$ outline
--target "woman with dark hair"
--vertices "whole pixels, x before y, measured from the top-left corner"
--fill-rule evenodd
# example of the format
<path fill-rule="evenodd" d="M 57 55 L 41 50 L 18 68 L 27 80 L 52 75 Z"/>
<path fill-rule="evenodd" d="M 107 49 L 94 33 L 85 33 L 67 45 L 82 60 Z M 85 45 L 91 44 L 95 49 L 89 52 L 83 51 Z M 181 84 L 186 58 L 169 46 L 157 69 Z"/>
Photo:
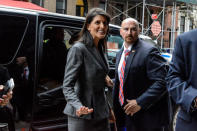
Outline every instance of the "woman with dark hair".
<path fill-rule="evenodd" d="M 65 69 L 65 73 L 63 87 L 63 92 L 65 96 L 67 103 L 64 113 L 68 115 L 68 131 L 109 131 L 110 129 L 108 120 L 109 114 L 109 106 L 105 94 L 105 86 L 114 86 L 111 80 L 108 76 L 108 65 L 106 57 L 106 37 L 108 33 L 109 28 L 110 16 L 106 12 L 99 8 L 92 8 L 86 17 L 86 20 L 82 29 L 78 36 L 76 36 L 73 42 L 73 45 L 69 51 L 67 58 L 67 63 Z"/>

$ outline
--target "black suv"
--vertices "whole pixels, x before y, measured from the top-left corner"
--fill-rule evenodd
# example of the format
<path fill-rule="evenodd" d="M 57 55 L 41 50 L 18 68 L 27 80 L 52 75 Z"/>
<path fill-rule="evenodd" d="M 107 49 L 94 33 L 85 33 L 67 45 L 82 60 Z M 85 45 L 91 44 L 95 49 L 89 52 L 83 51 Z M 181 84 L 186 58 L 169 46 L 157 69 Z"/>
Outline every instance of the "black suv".
<path fill-rule="evenodd" d="M 0 38 L 1 42 L 0 49 L 0 63 L 8 68 L 9 72 L 14 79 L 15 83 L 13 98 L 11 102 L 14 110 L 15 120 L 21 120 L 28 121 L 30 130 L 35 131 L 56 131 L 67 130 L 67 117 L 63 114 L 63 110 L 66 104 L 61 88 L 64 74 L 64 70 L 67 52 L 71 46 L 69 42 L 74 35 L 81 29 L 85 19 L 80 17 L 64 15 L 54 13 L 34 11 L 25 9 L 21 9 L 10 7 L 0 6 Z M 119 27 L 114 25 L 110 25 L 109 38 L 115 36 L 119 36 Z M 114 78 L 114 65 L 112 61 L 111 67 L 110 76 Z M 118 47 L 113 47 L 113 41 L 110 40 L 108 46 L 113 49 Z"/>

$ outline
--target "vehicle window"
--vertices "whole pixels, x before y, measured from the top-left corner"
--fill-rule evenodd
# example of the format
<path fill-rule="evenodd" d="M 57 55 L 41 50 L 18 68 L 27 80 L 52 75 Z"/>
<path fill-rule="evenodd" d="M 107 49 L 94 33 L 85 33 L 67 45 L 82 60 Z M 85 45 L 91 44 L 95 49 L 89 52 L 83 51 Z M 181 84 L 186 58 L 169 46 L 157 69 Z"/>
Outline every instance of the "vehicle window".
<path fill-rule="evenodd" d="M 109 65 L 111 68 L 115 68 L 116 55 L 119 50 L 122 46 L 123 42 L 123 38 L 122 40 L 121 36 L 117 35 L 112 35 L 111 33 L 108 37 L 107 44 L 107 52 Z"/>
<path fill-rule="evenodd" d="M 107 42 L 107 48 L 110 49 L 120 49 L 122 47 L 123 41 L 122 37 L 117 35 L 109 35 Z"/>
<path fill-rule="evenodd" d="M 0 15 L 0 38 L 1 42 L 0 55 L 0 63 L 3 64 L 7 64 L 11 62 L 14 58 L 20 45 L 21 45 L 26 30 L 28 25 L 28 19 L 27 19 L 24 17 L 13 16 L 7 15 Z"/>
<path fill-rule="evenodd" d="M 16 16 L 7 14 L 3 15 L 1 11 L 0 18 L 0 38 L 1 42 L 0 55 L 0 64 L 2 64 L 7 67 L 8 70 L 10 75 L 14 80 L 15 86 L 13 90 L 13 96 L 10 102 L 13 108 L 13 116 L 14 120 L 18 121 L 22 120 L 23 121 L 30 120 L 32 107 L 33 88 L 34 72 L 35 58 L 34 60 L 35 52 L 35 35 L 34 37 L 35 31 L 30 29 L 34 28 L 34 24 L 30 25 L 29 22 L 28 15 L 27 17 L 19 16 L 19 14 L 16 14 Z M 31 30 L 31 32 L 29 31 L 27 30 Z"/>
<path fill-rule="evenodd" d="M 40 71 L 38 83 L 37 94 L 36 113 L 33 113 L 37 120 L 38 119 L 44 119 L 55 118 L 64 116 L 62 112 L 66 104 L 66 102 L 64 96 L 62 92 L 62 85 L 63 81 L 66 62 L 67 56 L 68 51 L 71 46 L 69 42 L 71 38 L 76 31 L 75 29 L 71 29 L 62 27 L 52 26 L 48 26 L 44 28 L 44 32 L 42 46 L 43 47 L 42 51 L 42 55 L 40 67 Z"/>

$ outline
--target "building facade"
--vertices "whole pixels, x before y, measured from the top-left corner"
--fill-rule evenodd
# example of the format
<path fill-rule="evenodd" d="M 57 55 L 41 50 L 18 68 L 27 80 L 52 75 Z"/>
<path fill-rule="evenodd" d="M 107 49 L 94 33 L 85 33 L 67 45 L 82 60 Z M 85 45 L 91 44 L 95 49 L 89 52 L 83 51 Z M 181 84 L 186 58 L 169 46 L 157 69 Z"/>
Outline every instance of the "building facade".
<path fill-rule="evenodd" d="M 197 7 L 194 3 L 180 2 L 182 0 L 175 0 L 178 2 L 172 2 L 172 0 L 156 0 L 153 3 L 152 0 L 146 0 L 145 4 L 142 0 L 85 0 L 22 0 L 27 1 L 34 3 L 43 7 L 47 9 L 51 12 L 61 13 L 71 15 L 82 16 L 82 17 L 86 16 L 88 10 L 94 7 L 99 7 L 105 10 L 111 15 L 112 19 L 111 23 L 118 25 L 120 25 L 122 20 L 129 17 L 136 18 L 140 22 L 142 34 L 149 36 L 154 40 L 158 42 L 156 43 L 162 48 L 174 48 L 174 43 L 177 36 L 182 33 L 188 31 L 197 27 L 197 16 L 195 15 L 197 12 Z M 155 28 L 153 25 L 154 21 L 158 21 L 160 28 L 156 28 L 157 31 L 157 32 L 161 32 L 157 35 L 153 34 L 153 28 Z M 152 15 L 156 15 L 157 18 L 152 18 Z"/>

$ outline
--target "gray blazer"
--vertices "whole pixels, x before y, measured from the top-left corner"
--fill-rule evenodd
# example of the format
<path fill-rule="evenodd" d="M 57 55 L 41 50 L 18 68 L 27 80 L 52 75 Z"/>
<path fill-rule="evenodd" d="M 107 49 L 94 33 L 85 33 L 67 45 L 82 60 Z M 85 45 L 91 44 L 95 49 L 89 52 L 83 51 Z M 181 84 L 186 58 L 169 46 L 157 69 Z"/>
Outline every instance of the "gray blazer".
<path fill-rule="evenodd" d="M 63 91 L 67 104 L 64 110 L 64 113 L 70 116 L 78 117 L 76 115 L 76 110 L 78 110 L 81 106 L 85 106 L 91 108 L 93 108 L 93 113 L 86 115 L 82 115 L 81 118 L 88 119 L 103 119 L 108 117 L 109 115 L 109 107 L 106 98 L 105 94 L 104 89 L 106 85 L 105 80 L 105 78 L 108 72 L 108 67 L 105 53 L 104 55 L 105 59 L 103 59 L 98 51 L 94 45 L 94 44 L 88 46 L 78 42 L 73 45 L 69 51 L 67 58 L 67 63 L 65 69 L 65 73 L 63 85 Z"/>

